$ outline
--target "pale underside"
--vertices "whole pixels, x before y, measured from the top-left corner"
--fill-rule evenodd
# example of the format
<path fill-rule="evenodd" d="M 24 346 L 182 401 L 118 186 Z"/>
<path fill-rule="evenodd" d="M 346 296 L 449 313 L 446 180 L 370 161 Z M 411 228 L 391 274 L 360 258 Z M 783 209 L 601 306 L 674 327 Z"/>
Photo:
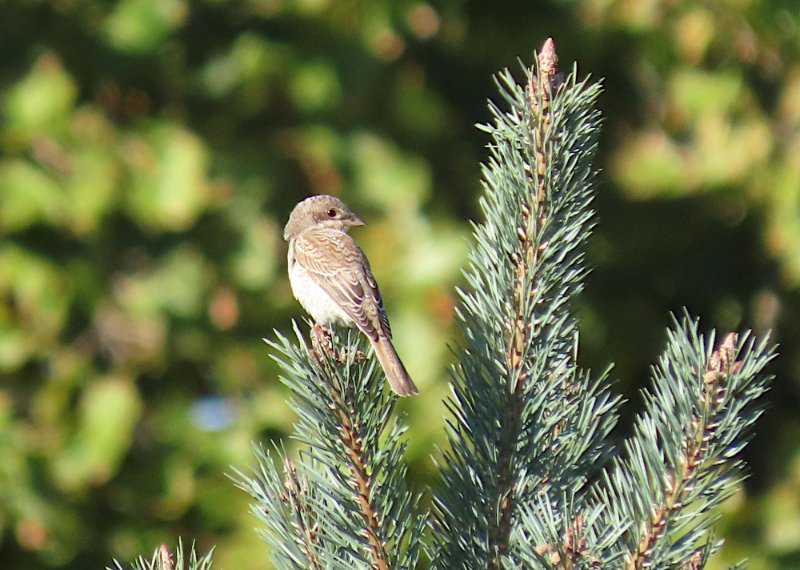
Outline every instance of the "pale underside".
<path fill-rule="evenodd" d="M 317 322 L 324 325 L 337 324 L 351 327 L 356 324 L 347 314 L 309 274 L 307 270 L 298 263 L 293 263 L 289 272 L 290 283 L 295 296 L 306 311 Z"/>

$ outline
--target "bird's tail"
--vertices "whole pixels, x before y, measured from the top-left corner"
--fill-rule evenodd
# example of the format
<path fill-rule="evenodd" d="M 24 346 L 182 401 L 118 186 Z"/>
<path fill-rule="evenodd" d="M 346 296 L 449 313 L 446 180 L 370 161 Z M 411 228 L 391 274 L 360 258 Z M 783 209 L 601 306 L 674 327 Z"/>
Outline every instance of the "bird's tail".
<path fill-rule="evenodd" d="M 418 390 L 405 368 L 393 346 L 390 339 L 380 335 L 376 340 L 372 341 L 372 345 L 376 355 L 381 364 L 391 388 L 400 396 L 405 396 L 417 394 Z"/>

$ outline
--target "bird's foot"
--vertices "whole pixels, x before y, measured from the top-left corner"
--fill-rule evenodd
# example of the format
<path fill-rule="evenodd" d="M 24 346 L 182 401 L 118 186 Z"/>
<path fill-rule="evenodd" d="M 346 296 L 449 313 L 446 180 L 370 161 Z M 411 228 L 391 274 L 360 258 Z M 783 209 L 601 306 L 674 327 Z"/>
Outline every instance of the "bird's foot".
<path fill-rule="evenodd" d="M 324 354 L 331 356 L 331 355 L 335 356 L 335 351 L 330 331 L 324 326 L 315 322 L 311 331 L 311 335 L 312 349 L 317 359 Z"/>
<path fill-rule="evenodd" d="M 323 325 L 315 322 L 311 332 L 312 350 L 317 361 L 320 361 L 320 356 L 325 355 L 329 358 L 333 358 L 336 362 L 342 363 L 346 362 L 351 352 L 346 347 L 338 350 L 334 347 L 331 332 Z M 356 350 L 353 354 L 354 362 L 360 362 L 366 361 L 366 354 L 360 350 Z"/>
<path fill-rule="evenodd" d="M 349 358 L 352 353 L 353 362 L 360 363 L 366 360 L 366 354 L 362 351 L 357 349 L 352 351 L 347 348 L 343 348 L 337 351 L 334 351 L 333 355 L 336 361 L 340 363 L 345 363 Z"/>

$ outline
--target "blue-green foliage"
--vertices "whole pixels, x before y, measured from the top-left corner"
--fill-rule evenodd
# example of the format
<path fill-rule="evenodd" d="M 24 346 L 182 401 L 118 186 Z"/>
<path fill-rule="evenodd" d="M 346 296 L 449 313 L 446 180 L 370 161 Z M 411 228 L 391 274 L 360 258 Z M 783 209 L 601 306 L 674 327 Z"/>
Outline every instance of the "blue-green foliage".
<path fill-rule="evenodd" d="M 600 119 L 594 105 L 600 89 L 597 83 L 576 80 L 575 71 L 555 90 L 529 75 L 527 90 L 505 70 L 497 79 L 506 110 L 490 103 L 494 124 L 481 127 L 491 136 L 489 160 L 483 169 L 484 191 L 481 204 L 486 221 L 475 227 L 475 244 L 466 275 L 470 290 L 460 292 L 458 315 L 465 337 L 453 375 L 448 432 L 450 447 L 441 453 L 442 487 L 436 496 L 431 553 L 434 568 L 599 567 L 702 567 L 718 546 L 709 533 L 713 518 L 706 513 L 730 494 L 741 470 L 736 455 L 746 443 L 746 431 L 760 413 L 751 403 L 765 391 L 768 380 L 761 371 L 772 355 L 765 342 L 755 345 L 747 335 L 733 347 L 733 334 L 715 352 L 713 332 L 706 343 L 688 316 L 670 332 L 667 350 L 654 371 L 654 384 L 632 434 L 609 467 L 598 476 L 611 448 L 607 439 L 616 422 L 619 399 L 609 394 L 603 377 L 596 381 L 576 364 L 578 335 L 571 305 L 585 279 L 584 248 L 592 226 L 592 165 Z"/>
<path fill-rule="evenodd" d="M 608 557 L 639 557 L 638 565 L 649 561 L 659 567 L 676 567 L 695 556 L 704 559 L 722 544 L 710 535 L 710 528 L 717 517 L 708 512 L 729 497 L 742 475 L 742 462 L 737 456 L 747 442 L 748 430 L 761 414 L 761 408 L 753 403 L 767 390 L 771 377 L 763 374 L 763 369 L 775 354 L 766 339 L 757 342 L 748 334 L 727 336 L 716 349 L 714 332 L 706 337 L 698 332 L 698 322 L 687 316 L 669 331 L 667 347 L 654 368 L 652 388 L 644 394 L 645 410 L 636 419 L 633 435 L 625 442 L 624 455 L 614 461 L 594 490 L 594 502 L 605 506 L 597 524 L 600 529 L 628 527 L 621 540 L 609 548 L 602 548 Z"/>
<path fill-rule="evenodd" d="M 459 365 L 454 371 L 449 430 L 450 449 L 442 453 L 443 487 L 436 501 L 434 566 L 441 568 L 497 567 L 514 561 L 526 538 L 519 533 L 521 506 L 541 501 L 559 511 L 570 505 L 604 455 L 606 437 L 615 424 L 618 399 L 576 364 L 577 328 L 570 306 L 585 277 L 584 246 L 593 223 L 591 207 L 593 180 L 591 163 L 596 147 L 600 117 L 593 105 L 600 91 L 598 83 L 577 80 L 574 71 L 555 93 L 539 90 L 538 98 L 553 96 L 549 107 L 532 107 L 525 90 L 507 70 L 498 76 L 498 85 L 508 111 L 490 103 L 494 124 L 480 127 L 491 135 L 490 159 L 483 169 L 485 193 L 480 201 L 486 221 L 475 228 L 476 243 L 466 275 L 471 290 L 462 293 L 458 314 L 467 343 L 458 351 Z"/>
<path fill-rule="evenodd" d="M 402 458 L 406 443 L 401 438 L 404 429 L 392 415 L 395 399 L 384 387 L 385 380 L 364 338 L 351 331 L 332 334 L 332 347 L 308 347 L 296 326 L 296 343 L 279 334 L 278 340 L 269 344 L 280 354 L 276 358 L 284 370 L 283 381 L 294 393 L 290 406 L 297 414 L 294 437 L 303 444 L 298 459 L 292 461 L 284 450 L 267 451 L 262 448 L 256 450 L 258 465 L 253 475 L 238 474 L 239 484 L 255 498 L 253 510 L 266 527 L 261 532 L 271 549 L 273 560 L 278 568 L 373 568 L 376 563 L 375 544 L 380 544 L 380 557 L 392 568 L 411 568 L 415 566 L 421 547 L 420 536 L 425 525 L 425 517 L 418 514 L 417 499 L 405 486 L 406 466 Z M 364 518 L 368 512 L 375 515 L 372 524 Z M 283 468 L 274 465 L 275 458 L 282 458 Z"/>
<path fill-rule="evenodd" d="M 148 560 L 143 557 L 139 557 L 131 566 L 132 570 L 211 570 L 212 566 L 212 557 L 213 549 L 202 557 L 198 555 L 193 544 L 187 557 L 184 553 L 184 547 L 182 541 L 179 540 L 174 557 L 167 549 L 165 544 L 155 551 L 152 557 Z M 107 567 L 106 570 L 124 570 L 124 566 L 120 562 L 115 562 L 114 568 Z"/>

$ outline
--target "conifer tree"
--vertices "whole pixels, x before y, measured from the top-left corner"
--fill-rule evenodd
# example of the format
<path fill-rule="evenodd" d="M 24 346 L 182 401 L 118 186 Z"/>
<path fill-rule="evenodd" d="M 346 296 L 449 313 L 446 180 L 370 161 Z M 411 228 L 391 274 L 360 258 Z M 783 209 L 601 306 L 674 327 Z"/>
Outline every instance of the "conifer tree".
<path fill-rule="evenodd" d="M 323 342 L 313 326 L 309 342 L 297 325 L 292 339 L 278 333 L 271 346 L 293 398 L 290 404 L 297 414 L 294 436 L 303 445 L 294 459 L 282 447 L 256 447 L 257 467 L 236 473 L 237 484 L 252 495 L 254 511 L 276 568 L 413 568 L 422 566 L 423 534 L 430 567 L 442 569 L 503 568 L 701 568 L 721 543 L 712 536 L 713 508 L 730 495 L 743 473 L 738 456 L 761 409 L 753 402 L 767 389 L 770 377 L 762 371 L 774 354 L 766 340 L 757 341 L 748 334 L 701 335 L 699 322 L 687 314 L 673 319 L 664 352 L 653 369 L 651 386 L 644 392 L 644 406 L 623 446 L 614 447 L 609 436 L 617 424 L 620 399 L 610 391 L 606 373 L 596 375 L 577 366 L 579 338 L 573 303 L 586 278 L 585 245 L 593 227 L 594 157 L 601 120 L 596 104 L 601 85 L 589 79 L 579 80 L 576 67 L 566 77 L 558 70 L 555 46 L 549 39 L 520 84 L 508 69 L 496 76 L 502 104 L 490 103 L 493 123 L 481 127 L 491 138 L 481 201 L 484 221 L 474 227 L 475 244 L 465 273 L 469 289 L 459 292 L 458 320 L 465 339 L 452 372 L 447 422 L 448 445 L 435 456 L 441 473 L 430 514 L 422 511 L 420 497 L 406 487 L 403 428 L 392 412 L 396 398 L 385 388 L 381 370 L 360 334 L 336 330 Z"/>

